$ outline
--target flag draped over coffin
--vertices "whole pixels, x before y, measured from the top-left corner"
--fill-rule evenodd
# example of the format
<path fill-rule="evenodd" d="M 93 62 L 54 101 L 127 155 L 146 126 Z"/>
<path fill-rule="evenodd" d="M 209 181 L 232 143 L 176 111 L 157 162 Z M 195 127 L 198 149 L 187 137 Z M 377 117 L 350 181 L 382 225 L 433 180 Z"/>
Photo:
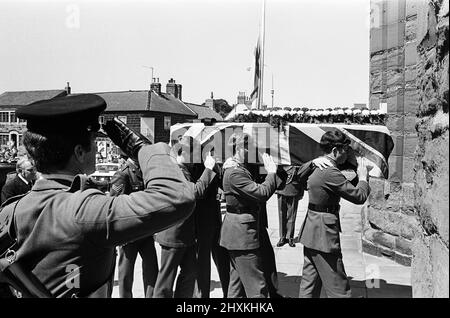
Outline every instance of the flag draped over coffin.
<path fill-rule="evenodd" d="M 393 148 L 393 141 L 388 130 L 385 126 L 371 125 L 312 124 L 300 123 L 292 123 L 280 128 L 276 128 L 266 123 L 218 123 L 212 126 L 206 126 L 202 123 L 190 123 L 186 124 L 177 124 L 171 127 L 171 142 L 172 146 L 182 136 L 192 136 L 200 142 L 203 155 L 207 152 L 213 150 L 216 160 L 223 161 L 232 155 L 231 150 L 227 145 L 228 139 L 234 131 L 242 131 L 251 135 L 254 144 L 249 151 L 249 162 L 262 163 L 260 154 L 267 152 L 272 155 L 276 163 L 282 165 L 297 165 L 302 164 L 323 154 L 319 146 L 321 137 L 326 131 L 339 130 L 348 136 L 351 141 L 350 145 L 355 152 L 356 157 L 362 157 L 368 164 L 374 167 L 370 172 L 371 176 L 388 178 L 389 174 L 388 158 Z"/>

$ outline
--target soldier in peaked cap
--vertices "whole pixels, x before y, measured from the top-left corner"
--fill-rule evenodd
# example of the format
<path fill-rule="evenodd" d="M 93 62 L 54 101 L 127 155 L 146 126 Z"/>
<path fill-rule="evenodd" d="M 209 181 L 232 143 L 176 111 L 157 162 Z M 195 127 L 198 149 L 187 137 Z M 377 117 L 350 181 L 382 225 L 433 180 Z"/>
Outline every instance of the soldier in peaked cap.
<path fill-rule="evenodd" d="M 16 251 L 9 254 L 9 260 L 21 264 L 24 269 L 33 273 L 54 297 L 107 297 L 115 263 L 115 246 L 146 237 L 180 222 L 189 217 L 195 206 L 193 185 L 186 180 L 170 154 L 168 146 L 162 143 L 150 145 L 120 122 L 110 121 L 105 124 L 104 128 L 110 138 L 130 156 L 138 161 L 143 174 L 144 190 L 135 192 L 131 195 L 107 196 L 102 192 L 88 187 L 86 174 L 94 172 L 96 150 L 95 137 L 99 127 L 98 116 L 106 107 L 105 101 L 97 95 L 82 94 L 41 101 L 19 108 L 16 113 L 19 118 L 26 119 L 28 131 L 24 132 L 24 144 L 42 178 L 36 181 L 30 192 L 13 203 L 6 201 L 0 213 L 0 228 L 5 225 L 17 238 Z"/>

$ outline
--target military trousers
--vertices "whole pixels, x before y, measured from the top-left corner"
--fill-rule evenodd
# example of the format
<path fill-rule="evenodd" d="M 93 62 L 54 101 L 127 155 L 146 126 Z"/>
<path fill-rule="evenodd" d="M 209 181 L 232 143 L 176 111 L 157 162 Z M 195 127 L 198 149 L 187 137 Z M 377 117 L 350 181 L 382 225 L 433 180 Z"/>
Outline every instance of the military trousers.
<path fill-rule="evenodd" d="M 260 242 L 260 249 L 262 261 L 262 267 L 270 298 L 278 298 L 282 297 L 278 290 L 278 278 L 276 264 L 275 254 L 266 228 L 262 227 L 260 230 L 259 240 Z"/>
<path fill-rule="evenodd" d="M 143 284 L 146 298 L 150 298 L 152 297 L 158 273 L 158 264 L 156 251 L 153 236 L 150 236 L 130 243 L 123 246 L 119 247 L 118 276 L 119 280 L 119 297 L 124 298 L 132 298 L 132 289 L 134 277 L 134 272 L 135 262 L 138 254 L 142 257 L 142 266 Z"/>
<path fill-rule="evenodd" d="M 279 223 L 279 237 L 286 239 L 286 238 L 293 239 L 295 230 L 295 222 L 297 214 L 298 205 L 300 197 L 298 196 L 286 196 L 278 194 L 278 201 Z"/>
<path fill-rule="evenodd" d="M 327 253 L 311 249 L 304 247 L 304 264 L 302 277 L 300 285 L 299 298 L 320 298 L 321 290 L 323 288 L 328 298 L 351 298 L 351 291 L 349 281 L 345 271 L 341 253 Z"/>
<path fill-rule="evenodd" d="M 196 249 L 194 245 L 184 247 L 174 248 L 161 245 L 161 262 L 160 269 L 155 287 L 154 298 L 192 298 L 195 296 L 194 292 L 197 273 Z M 178 268 L 179 266 L 180 270 L 177 278 Z M 172 290 L 175 283 L 175 291 Z"/>
<path fill-rule="evenodd" d="M 261 252 L 258 248 L 251 250 L 228 250 L 230 257 L 230 280 L 227 298 L 242 298 L 246 297 L 251 298 L 268 298 L 268 288 L 264 277 Z"/>
<path fill-rule="evenodd" d="M 203 235 L 197 238 L 197 250 L 198 272 L 195 289 L 196 298 L 210 298 L 211 267 L 211 255 L 215 264 L 220 280 L 224 298 L 227 296 L 230 269 L 228 251 L 219 245 L 220 227 L 211 229 L 209 235 Z"/>

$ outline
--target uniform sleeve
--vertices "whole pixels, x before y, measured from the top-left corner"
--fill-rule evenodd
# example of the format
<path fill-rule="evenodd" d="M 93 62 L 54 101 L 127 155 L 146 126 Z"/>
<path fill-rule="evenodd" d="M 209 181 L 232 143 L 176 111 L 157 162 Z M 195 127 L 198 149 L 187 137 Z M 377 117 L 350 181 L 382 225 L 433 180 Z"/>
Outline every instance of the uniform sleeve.
<path fill-rule="evenodd" d="M 359 181 L 356 186 L 352 185 L 345 177 L 337 168 L 329 169 L 326 184 L 330 189 L 341 197 L 355 204 L 363 204 L 367 199 L 370 192 L 370 188 L 368 182 L 364 181 Z"/>
<path fill-rule="evenodd" d="M 112 178 L 110 184 L 111 182 L 110 192 L 110 196 L 116 196 L 130 192 L 128 191 L 130 184 L 130 182 L 128 174 L 122 171 L 117 171 Z"/>
<path fill-rule="evenodd" d="M 203 198 L 206 191 L 216 175 L 216 173 L 209 169 L 204 169 L 204 170 L 201 176 L 197 181 L 194 186 L 195 192 L 195 199 L 199 199 Z"/>
<path fill-rule="evenodd" d="M 264 182 L 260 184 L 255 182 L 244 172 L 240 170 L 236 169 L 230 173 L 230 185 L 232 190 L 239 195 L 252 201 L 261 202 L 266 202 L 272 196 L 276 189 L 277 184 L 276 179 L 276 174 L 272 173 L 267 175 Z"/>
<path fill-rule="evenodd" d="M 142 147 L 138 154 L 140 166 L 142 170 L 145 187 L 143 191 L 134 192 L 129 195 L 123 194 L 115 197 L 107 196 L 97 190 L 89 190 L 81 192 L 78 196 L 73 196 L 72 202 L 66 204 L 73 204 L 75 212 L 74 219 L 79 228 L 95 245 L 109 247 L 120 245 L 154 234 L 185 220 L 191 215 L 195 207 L 195 201 L 194 184 L 186 180 L 177 164 L 171 159 L 168 144 L 158 143 Z"/>
<path fill-rule="evenodd" d="M 306 183 L 307 180 L 310 175 L 311 175 L 315 168 L 314 164 L 311 162 L 313 161 L 309 161 L 299 167 L 295 173 L 295 177 L 299 183 L 303 184 Z"/>

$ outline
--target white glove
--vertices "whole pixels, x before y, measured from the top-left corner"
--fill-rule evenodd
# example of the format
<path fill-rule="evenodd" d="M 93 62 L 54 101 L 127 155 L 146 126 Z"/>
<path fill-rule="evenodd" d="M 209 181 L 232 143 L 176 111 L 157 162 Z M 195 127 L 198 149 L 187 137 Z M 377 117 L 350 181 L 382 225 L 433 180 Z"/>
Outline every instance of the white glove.
<path fill-rule="evenodd" d="M 208 169 L 213 170 L 214 167 L 216 163 L 215 159 L 209 154 L 208 154 L 205 159 L 204 164 L 205 168 Z"/>
<path fill-rule="evenodd" d="M 357 157 L 357 161 L 358 165 L 357 169 L 357 173 L 359 180 L 367 180 L 368 182 L 369 176 L 368 171 L 369 171 L 365 161 L 362 157 Z M 371 170 L 374 167 L 370 167 Z"/>
<path fill-rule="evenodd" d="M 264 166 L 269 175 L 271 173 L 276 173 L 277 169 L 277 166 L 274 161 L 271 155 L 265 153 L 262 155 L 263 163 L 264 161 Z"/>

